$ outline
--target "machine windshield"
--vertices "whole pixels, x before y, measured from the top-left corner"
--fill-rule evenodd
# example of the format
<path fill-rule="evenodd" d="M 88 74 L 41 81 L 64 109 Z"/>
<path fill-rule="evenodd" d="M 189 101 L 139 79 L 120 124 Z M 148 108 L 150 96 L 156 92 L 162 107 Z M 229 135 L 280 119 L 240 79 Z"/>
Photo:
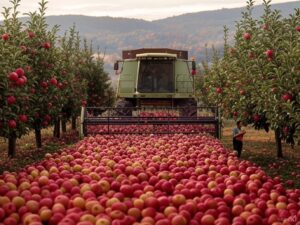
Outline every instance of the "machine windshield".
<path fill-rule="evenodd" d="M 147 59 L 143 60 L 140 60 L 139 74 L 138 79 L 138 91 L 142 93 L 169 93 L 174 92 L 174 68 L 173 59 Z"/>

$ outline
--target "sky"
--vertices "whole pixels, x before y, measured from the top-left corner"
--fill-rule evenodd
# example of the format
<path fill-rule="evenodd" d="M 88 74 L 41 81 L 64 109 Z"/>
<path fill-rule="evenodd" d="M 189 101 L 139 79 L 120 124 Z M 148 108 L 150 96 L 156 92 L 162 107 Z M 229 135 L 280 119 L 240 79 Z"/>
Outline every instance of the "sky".
<path fill-rule="evenodd" d="M 143 19 L 150 21 L 187 13 L 226 8 L 242 7 L 246 5 L 246 0 L 48 0 L 46 15 L 60 15 L 71 14 L 93 16 L 102 16 L 121 17 Z M 21 0 L 19 10 L 21 14 L 37 10 L 39 6 L 38 4 L 39 0 Z M 3 12 L 2 7 L 10 7 L 11 5 L 10 0 L 0 0 L 1 13 Z M 299 1 L 299 8 L 300 6 L 300 0 L 272 0 L 272 4 L 287 2 Z M 255 5 L 261 4 L 264 0 L 256 0 Z M 1 14 L 0 19 L 4 19 Z"/>

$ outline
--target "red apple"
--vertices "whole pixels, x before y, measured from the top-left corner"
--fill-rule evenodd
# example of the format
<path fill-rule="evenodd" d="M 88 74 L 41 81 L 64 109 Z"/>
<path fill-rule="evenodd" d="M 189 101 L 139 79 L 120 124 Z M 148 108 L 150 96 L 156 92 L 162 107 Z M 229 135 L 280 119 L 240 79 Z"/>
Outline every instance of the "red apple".
<path fill-rule="evenodd" d="M 51 116 L 47 114 L 44 116 L 44 120 L 47 121 L 51 121 Z"/>
<path fill-rule="evenodd" d="M 24 76 L 21 77 L 20 76 L 16 82 L 17 87 L 18 86 L 22 86 L 27 82 L 27 78 Z"/>
<path fill-rule="evenodd" d="M 59 89 L 62 89 L 63 88 L 63 84 L 59 82 L 56 87 Z"/>
<path fill-rule="evenodd" d="M 133 217 L 137 220 L 139 220 L 141 217 L 141 210 L 139 208 L 133 207 L 134 208 L 130 208 L 127 213 L 128 215 Z"/>
<path fill-rule="evenodd" d="M 8 96 L 7 99 L 7 103 L 8 105 L 12 105 L 16 103 L 16 98 L 13 96 Z"/>
<path fill-rule="evenodd" d="M 17 208 L 16 208 L 15 204 L 14 204 L 11 202 L 5 204 L 1 207 L 4 209 L 6 215 L 10 215 L 15 212 L 16 212 Z"/>
<path fill-rule="evenodd" d="M 246 91 L 244 90 L 240 90 L 240 95 L 245 95 L 246 93 Z"/>
<path fill-rule="evenodd" d="M 187 225 L 187 221 L 185 217 L 181 215 L 177 215 L 173 217 L 171 221 L 171 224 L 174 225 Z"/>
<path fill-rule="evenodd" d="M 46 197 L 42 199 L 41 199 L 40 203 L 40 207 L 46 206 L 48 208 L 52 208 L 53 204 L 53 202 L 52 198 Z"/>
<path fill-rule="evenodd" d="M 57 85 L 58 82 L 56 78 L 54 77 L 50 79 L 50 83 L 53 85 Z"/>
<path fill-rule="evenodd" d="M 239 216 L 244 210 L 242 206 L 240 205 L 234 205 L 232 208 L 232 214 L 235 216 Z"/>
<path fill-rule="evenodd" d="M 9 34 L 5 33 L 3 35 L 2 33 L 2 38 L 5 42 L 6 41 L 9 39 Z"/>
<path fill-rule="evenodd" d="M 28 37 L 31 39 L 35 37 L 35 33 L 31 31 L 28 31 Z"/>
<path fill-rule="evenodd" d="M 245 40 L 250 40 L 251 38 L 251 37 L 250 33 L 247 33 L 247 32 L 243 34 L 244 41 Z"/>
<path fill-rule="evenodd" d="M 33 213 L 37 213 L 39 210 L 40 205 L 38 201 L 32 200 L 30 200 L 26 202 L 26 205 L 29 211 Z"/>
<path fill-rule="evenodd" d="M 179 206 L 183 204 L 185 204 L 186 200 L 186 197 L 184 195 L 180 194 L 177 194 L 172 197 L 172 202 L 174 206 Z"/>
<path fill-rule="evenodd" d="M 287 101 L 291 101 L 292 99 L 292 95 L 288 93 L 286 93 L 282 95 L 282 100 L 283 100 L 287 102 Z"/>
<path fill-rule="evenodd" d="M 15 129 L 17 125 L 17 124 L 15 120 L 9 120 L 8 123 L 8 127 L 12 129 Z"/>
<path fill-rule="evenodd" d="M 87 106 L 87 101 L 86 100 L 82 100 L 82 106 L 85 107 Z"/>
<path fill-rule="evenodd" d="M 0 208 L 0 221 L 2 221 L 3 220 L 5 216 L 5 212 L 3 208 Z"/>
<path fill-rule="evenodd" d="M 156 210 L 155 209 L 151 207 L 146 207 L 148 208 L 144 208 L 141 213 L 142 215 L 142 217 L 149 217 L 154 218 L 156 214 Z"/>
<path fill-rule="evenodd" d="M 248 58 L 251 59 L 253 59 L 255 55 L 254 54 L 253 52 L 249 52 L 248 54 Z"/>
<path fill-rule="evenodd" d="M 270 29 L 269 28 L 268 24 L 263 24 L 262 27 L 262 29 L 266 30 Z"/>
<path fill-rule="evenodd" d="M 162 219 L 164 218 L 157 220 L 155 224 L 156 225 L 171 225 L 171 223 L 169 219 Z"/>
<path fill-rule="evenodd" d="M 111 207 L 113 211 L 114 210 L 118 210 L 124 212 L 128 211 L 127 210 L 127 205 L 126 207 L 125 203 L 121 202 L 116 202 L 114 203 L 113 203 Z"/>
<path fill-rule="evenodd" d="M 85 200 L 81 197 L 77 196 L 79 197 L 74 198 L 73 200 L 73 204 L 76 208 L 77 207 L 81 209 L 84 209 L 85 207 Z"/>
<path fill-rule="evenodd" d="M 41 87 L 46 88 L 48 87 L 48 83 L 46 81 L 42 81 L 40 84 Z"/>
<path fill-rule="evenodd" d="M 215 219 L 212 215 L 204 215 L 201 219 L 201 225 L 214 225 Z"/>
<path fill-rule="evenodd" d="M 50 49 L 51 47 L 51 43 L 47 42 L 43 43 L 43 48 L 46 49 Z"/>
<path fill-rule="evenodd" d="M 246 219 L 246 224 L 249 225 L 263 225 L 263 221 L 261 217 L 259 215 L 255 214 L 248 216 L 247 221 Z"/>
<path fill-rule="evenodd" d="M 8 74 L 10 75 L 8 77 L 10 81 L 15 82 L 17 81 L 19 77 L 17 73 L 16 72 L 12 72 Z"/>
<path fill-rule="evenodd" d="M 20 77 L 24 76 L 25 73 L 23 68 L 17 68 L 15 71 L 18 75 Z"/>
<path fill-rule="evenodd" d="M 99 218 L 98 220 L 97 218 L 95 225 L 110 225 L 111 223 L 111 221 L 107 218 Z"/>
<path fill-rule="evenodd" d="M 131 185 L 128 185 L 124 184 L 126 185 L 121 185 L 120 189 L 120 193 L 121 191 L 125 196 L 130 197 L 133 195 L 133 189 Z"/>
<path fill-rule="evenodd" d="M 91 209 L 91 213 L 96 216 L 96 215 L 100 215 L 99 214 L 104 212 L 104 207 L 102 205 L 98 204 L 94 204 Z"/>
<path fill-rule="evenodd" d="M 19 117 L 18 117 L 20 121 L 24 123 L 28 121 L 28 119 L 27 115 L 19 115 Z"/>
<path fill-rule="evenodd" d="M 233 114 L 234 117 L 237 117 L 238 116 L 238 112 L 236 111 L 234 111 Z"/>
<path fill-rule="evenodd" d="M 265 52 L 265 54 L 266 56 L 271 59 L 273 58 L 273 50 L 269 49 Z"/>

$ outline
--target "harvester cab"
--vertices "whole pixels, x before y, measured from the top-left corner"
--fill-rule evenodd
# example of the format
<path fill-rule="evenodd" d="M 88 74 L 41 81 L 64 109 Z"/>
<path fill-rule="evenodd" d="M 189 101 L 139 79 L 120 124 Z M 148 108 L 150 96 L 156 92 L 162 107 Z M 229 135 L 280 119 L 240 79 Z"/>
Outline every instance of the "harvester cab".
<path fill-rule="evenodd" d="M 117 99 L 119 99 L 116 106 L 117 108 L 132 107 L 146 107 L 150 106 L 154 107 L 158 106 L 175 107 L 181 107 L 194 106 L 194 110 L 197 105 L 194 87 L 194 78 L 192 74 L 195 73 L 196 66 L 195 61 L 188 60 L 188 52 L 183 50 L 163 49 L 137 49 L 133 50 L 127 50 L 122 52 L 122 60 L 118 61 L 114 66 L 119 76 L 117 94 Z M 194 112 L 190 111 L 189 116 L 195 115 L 195 109 Z"/>
<path fill-rule="evenodd" d="M 198 107 L 195 95 L 195 84 L 196 64 L 195 60 L 188 60 L 188 51 L 163 48 L 142 48 L 144 49 L 124 50 L 122 53 L 122 60 L 118 60 L 113 66 L 118 76 L 117 97 L 117 102 L 114 108 L 108 108 L 98 109 L 91 107 L 85 108 L 82 113 L 83 134 L 86 135 L 90 133 L 144 133 L 195 133 L 204 132 L 211 133 L 218 137 L 220 136 L 219 115 L 217 107 Z M 105 113 L 95 115 L 93 111 L 105 111 Z M 105 127 L 97 129 L 94 127 L 101 125 Z"/>

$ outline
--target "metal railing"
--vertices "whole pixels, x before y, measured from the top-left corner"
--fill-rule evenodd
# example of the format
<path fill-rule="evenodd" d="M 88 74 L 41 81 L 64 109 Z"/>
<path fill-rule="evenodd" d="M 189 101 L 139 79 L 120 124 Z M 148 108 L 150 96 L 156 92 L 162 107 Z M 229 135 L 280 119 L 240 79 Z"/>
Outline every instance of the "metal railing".
<path fill-rule="evenodd" d="M 168 107 L 154 107 L 156 108 L 148 107 L 120 108 L 105 107 L 88 107 L 82 109 L 81 124 L 81 132 L 82 136 L 86 136 L 90 134 L 168 134 L 173 134 L 178 133 L 191 134 L 208 133 L 220 139 L 221 131 L 221 125 L 219 111 L 218 107 L 202 107 L 182 108 L 178 107 L 174 108 Z M 189 109 L 196 111 L 192 116 L 185 115 L 189 112 Z"/>

